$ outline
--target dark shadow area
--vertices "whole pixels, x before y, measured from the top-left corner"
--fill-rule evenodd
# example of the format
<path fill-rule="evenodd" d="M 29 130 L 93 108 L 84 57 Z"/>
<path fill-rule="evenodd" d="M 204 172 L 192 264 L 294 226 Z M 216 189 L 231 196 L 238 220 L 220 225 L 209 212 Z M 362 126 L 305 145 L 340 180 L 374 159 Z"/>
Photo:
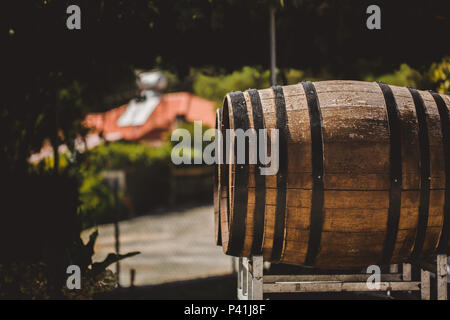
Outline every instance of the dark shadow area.
<path fill-rule="evenodd" d="M 171 282 L 158 285 L 141 286 L 132 288 L 118 288 L 111 292 L 97 296 L 96 300 L 199 300 L 236 300 L 236 286 L 237 280 L 236 275 L 229 275 L 219 276 L 182 281 Z M 325 293 L 301 293 L 279 294 L 265 294 L 265 299 L 274 300 L 420 300 L 419 293 L 396 292 L 390 297 L 383 293 L 337 293 L 327 292 Z"/>
<path fill-rule="evenodd" d="M 142 286 L 130 288 L 119 288 L 109 293 L 97 296 L 96 299 L 105 300 L 105 299 L 124 300 L 132 299 L 133 300 L 220 300 L 227 300 L 236 299 L 236 287 L 237 279 L 235 275 L 229 274 L 230 275 L 219 276 L 167 283 L 156 285 Z"/>

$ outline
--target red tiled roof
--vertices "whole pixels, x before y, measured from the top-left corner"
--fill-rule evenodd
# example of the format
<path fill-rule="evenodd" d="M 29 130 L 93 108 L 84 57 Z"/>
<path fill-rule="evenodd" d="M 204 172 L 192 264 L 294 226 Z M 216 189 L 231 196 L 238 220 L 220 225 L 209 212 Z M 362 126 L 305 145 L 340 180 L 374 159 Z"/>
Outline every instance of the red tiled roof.
<path fill-rule="evenodd" d="M 214 102 L 199 97 L 187 92 L 179 92 L 175 93 L 168 93 L 163 95 L 160 102 L 144 124 L 140 126 L 127 126 L 121 127 L 117 125 L 117 121 L 126 109 L 127 105 L 112 109 L 104 113 L 95 113 L 87 115 L 84 122 L 86 126 L 93 129 L 98 132 L 102 131 L 108 141 L 108 136 L 115 136 L 114 141 L 115 139 L 134 140 L 138 140 L 147 135 L 153 131 L 170 130 L 174 121 L 177 116 L 184 116 L 187 121 L 202 121 L 202 124 L 214 128 L 215 124 L 215 117 Z"/>

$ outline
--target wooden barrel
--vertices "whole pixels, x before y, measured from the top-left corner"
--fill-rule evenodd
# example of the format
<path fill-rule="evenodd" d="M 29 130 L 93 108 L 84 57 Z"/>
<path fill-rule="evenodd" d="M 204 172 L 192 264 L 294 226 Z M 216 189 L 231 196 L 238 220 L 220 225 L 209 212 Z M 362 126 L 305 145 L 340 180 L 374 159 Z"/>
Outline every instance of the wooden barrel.
<path fill-rule="evenodd" d="M 270 148 L 270 141 L 274 139 L 270 129 L 278 129 L 279 170 L 275 175 L 260 175 L 259 164 L 228 164 L 221 167 L 220 211 L 222 246 L 225 253 L 236 256 L 247 256 L 260 253 L 268 261 L 322 268 L 353 268 L 374 264 L 385 265 L 428 256 L 439 250 L 447 250 L 449 226 L 450 194 L 450 139 L 449 96 L 435 93 L 377 83 L 354 81 L 324 81 L 315 83 L 307 82 L 269 89 L 230 93 L 225 98 L 222 113 L 222 129 L 267 129 L 269 137 L 266 148 Z"/>

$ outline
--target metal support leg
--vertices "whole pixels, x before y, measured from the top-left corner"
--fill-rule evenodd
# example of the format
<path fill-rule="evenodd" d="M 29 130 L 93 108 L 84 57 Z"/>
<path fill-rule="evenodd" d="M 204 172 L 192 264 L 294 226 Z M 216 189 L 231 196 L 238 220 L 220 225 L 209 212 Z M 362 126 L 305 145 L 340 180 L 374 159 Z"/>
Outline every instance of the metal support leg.
<path fill-rule="evenodd" d="M 237 294 L 237 298 L 240 300 L 246 300 L 247 298 L 245 294 L 244 293 L 244 288 L 246 284 L 244 284 L 244 275 L 246 271 L 244 266 L 243 264 L 244 262 L 242 257 L 238 258 L 238 269 Z"/>
<path fill-rule="evenodd" d="M 242 289 L 242 257 L 238 258 L 238 264 L 237 281 L 237 287 L 238 289 Z"/>
<path fill-rule="evenodd" d="M 447 300 L 447 255 L 445 254 L 440 254 L 438 255 L 437 256 L 437 299 L 440 300 Z"/>
<path fill-rule="evenodd" d="M 243 267 L 242 284 L 243 284 L 242 291 L 243 296 L 246 296 L 248 300 L 248 260 L 247 258 L 243 258 Z"/>
<path fill-rule="evenodd" d="M 358 292 L 369 291 L 367 285 L 367 274 L 311 275 L 273 275 L 263 276 L 264 268 L 263 256 L 254 256 L 250 259 L 246 258 L 239 258 L 238 281 L 238 299 L 243 300 L 263 300 L 263 292 L 270 293 L 295 292 L 348 292 L 353 291 Z M 399 269 L 398 265 L 391 265 L 389 269 L 390 274 L 381 275 L 383 279 L 377 291 L 386 291 L 389 295 L 391 291 L 421 291 L 421 296 L 423 300 L 430 299 L 430 272 L 425 270 L 421 270 L 421 281 L 412 281 L 411 264 L 406 263 L 402 265 L 402 273 L 399 273 Z M 447 255 L 442 255 L 438 257 L 438 299 L 447 299 Z"/>
<path fill-rule="evenodd" d="M 248 258 L 247 273 L 247 299 L 249 300 L 253 300 L 253 282 L 252 267 L 253 261 L 249 259 Z"/>

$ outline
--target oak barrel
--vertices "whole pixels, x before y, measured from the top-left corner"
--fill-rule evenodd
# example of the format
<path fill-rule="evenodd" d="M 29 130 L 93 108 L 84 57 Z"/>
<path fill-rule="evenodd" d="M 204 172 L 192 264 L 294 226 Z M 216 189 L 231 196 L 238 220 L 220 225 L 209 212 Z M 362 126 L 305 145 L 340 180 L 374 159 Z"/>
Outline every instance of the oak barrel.
<path fill-rule="evenodd" d="M 353 268 L 377 264 L 386 265 L 429 256 L 439 250 L 447 250 L 449 226 L 450 194 L 450 137 L 449 96 L 415 89 L 358 81 L 322 81 L 313 83 L 309 82 L 260 90 L 228 93 L 223 103 L 221 131 L 225 134 L 225 129 L 268 129 L 269 137 L 266 148 L 270 149 L 271 129 L 278 129 L 279 171 L 274 175 L 261 175 L 259 168 L 263 164 L 225 164 L 220 167 L 220 187 L 217 198 L 223 251 L 232 256 L 249 256 L 262 253 L 265 260 L 321 268 Z M 220 151 L 227 151 L 225 143 Z M 236 155 L 230 152 L 235 163 Z"/>

